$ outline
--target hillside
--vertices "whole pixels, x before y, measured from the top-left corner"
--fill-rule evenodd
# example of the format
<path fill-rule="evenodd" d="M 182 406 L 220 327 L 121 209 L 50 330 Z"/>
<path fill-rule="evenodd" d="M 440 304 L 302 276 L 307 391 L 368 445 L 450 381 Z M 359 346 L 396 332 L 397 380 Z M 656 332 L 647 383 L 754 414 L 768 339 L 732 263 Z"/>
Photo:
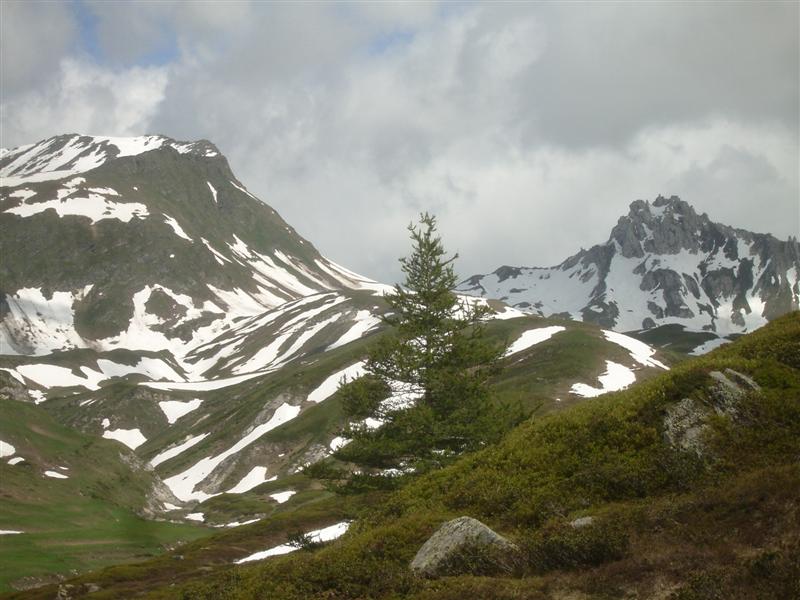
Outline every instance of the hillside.
<path fill-rule="evenodd" d="M 467 457 L 448 468 L 422 478 L 358 511 L 351 503 L 349 515 L 360 514 L 342 539 L 317 551 L 302 551 L 243 566 L 218 565 L 198 580 L 198 566 L 210 563 L 214 541 L 181 550 L 190 564 L 186 572 L 164 571 L 171 558 L 98 572 L 71 582 L 71 591 L 80 598 L 90 582 L 100 588 L 92 597 L 111 598 L 121 590 L 150 590 L 150 598 L 591 598 L 628 597 L 700 598 L 788 598 L 798 596 L 800 533 L 798 518 L 800 426 L 800 315 L 796 312 L 703 357 L 688 361 L 635 387 L 524 423 L 497 446 Z M 521 551 L 515 561 L 500 570 L 487 556 L 475 555 L 452 565 L 452 575 L 431 581 L 412 576 L 407 566 L 419 547 L 442 522 L 462 514 L 479 518 L 517 543 Z M 279 519 L 250 526 L 264 549 L 275 545 L 299 523 Z M 225 537 L 218 539 L 229 562 L 235 553 Z M 48 597 L 52 589 L 24 597 Z M 241 547 L 242 557 L 254 550 Z"/>
<path fill-rule="evenodd" d="M 716 223 L 707 214 L 699 214 L 686 202 L 674 196 L 669 198 L 659 196 L 653 203 L 639 200 L 632 203 L 628 214 L 620 218 L 606 242 L 581 251 L 552 268 L 503 267 L 487 275 L 474 275 L 460 284 L 459 289 L 464 293 L 501 300 L 519 309 L 544 316 L 561 316 L 592 323 L 623 332 L 667 327 L 662 336 L 680 340 L 681 328 L 698 341 L 696 345 L 700 354 L 720 344 L 721 338 L 752 331 L 771 320 L 800 306 L 800 246 L 796 239 L 781 241 L 769 234 L 761 234 Z"/>

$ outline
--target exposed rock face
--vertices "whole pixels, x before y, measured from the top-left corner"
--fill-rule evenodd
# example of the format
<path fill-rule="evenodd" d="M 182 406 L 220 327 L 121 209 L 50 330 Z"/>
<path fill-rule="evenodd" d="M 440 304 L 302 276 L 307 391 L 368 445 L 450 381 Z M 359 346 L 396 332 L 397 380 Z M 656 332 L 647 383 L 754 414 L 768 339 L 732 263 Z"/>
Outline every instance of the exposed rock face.
<path fill-rule="evenodd" d="M 665 436 L 672 447 L 685 451 L 693 452 L 699 455 L 702 451 L 702 436 L 706 427 L 706 419 L 709 413 L 703 406 L 693 399 L 686 398 L 669 408 L 664 420 Z"/>
<path fill-rule="evenodd" d="M 464 553 L 479 550 L 487 550 L 481 557 L 494 556 L 501 561 L 503 556 L 510 556 L 517 550 L 516 546 L 479 521 L 470 517 L 463 516 L 443 524 L 425 543 L 417 553 L 410 565 L 411 570 L 422 576 L 437 577 L 450 572 L 457 562 L 462 569 L 465 565 L 462 560 Z"/>
<path fill-rule="evenodd" d="M 488 275 L 476 275 L 459 284 L 460 292 L 502 300 L 520 309 L 546 316 L 563 315 L 622 331 L 644 329 L 671 323 L 717 332 L 721 335 L 751 331 L 776 317 L 798 308 L 800 301 L 800 246 L 796 239 L 781 241 L 768 234 L 758 234 L 712 222 L 706 214 L 697 214 L 689 204 L 674 196 L 670 198 L 659 196 L 652 204 L 642 200 L 632 202 L 628 215 L 620 218 L 606 243 L 580 252 L 552 268 L 526 268 L 505 266 Z"/>
<path fill-rule="evenodd" d="M 702 456 L 704 452 L 703 436 L 707 428 L 707 420 L 712 411 L 697 400 L 686 398 L 668 408 L 664 420 L 664 434 L 668 442 L 673 448 Z M 733 418 L 738 416 L 738 404 L 747 393 L 760 390 L 758 384 L 746 375 L 731 369 L 725 369 L 725 373 L 713 370 L 709 375 L 715 382 L 709 389 L 713 412 Z"/>

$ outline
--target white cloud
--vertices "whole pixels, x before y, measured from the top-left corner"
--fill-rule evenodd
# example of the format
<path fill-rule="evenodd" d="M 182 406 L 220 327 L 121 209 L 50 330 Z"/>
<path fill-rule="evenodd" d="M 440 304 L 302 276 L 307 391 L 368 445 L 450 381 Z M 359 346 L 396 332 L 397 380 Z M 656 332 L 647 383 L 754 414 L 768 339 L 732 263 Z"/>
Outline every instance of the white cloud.
<path fill-rule="evenodd" d="M 3 143 L 26 139 L 31 141 L 62 133 L 73 133 L 123 135 L 140 135 L 147 132 L 154 113 L 163 99 L 167 78 L 167 69 L 161 67 L 145 68 L 137 67 L 116 71 L 100 67 L 84 61 L 66 58 L 61 63 L 59 72 L 47 85 L 3 99 Z"/>

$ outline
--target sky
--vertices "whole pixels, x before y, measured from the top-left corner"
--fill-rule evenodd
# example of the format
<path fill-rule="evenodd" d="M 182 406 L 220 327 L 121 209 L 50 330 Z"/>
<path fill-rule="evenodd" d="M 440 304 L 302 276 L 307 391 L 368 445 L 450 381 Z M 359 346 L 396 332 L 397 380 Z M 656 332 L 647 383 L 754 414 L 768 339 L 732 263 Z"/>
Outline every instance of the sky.
<path fill-rule="evenodd" d="M 410 251 L 406 227 L 422 210 L 436 214 L 445 248 L 459 254 L 457 269 L 463 278 L 505 266 L 551 266 L 579 250 L 604 241 L 632 201 L 676 194 L 716 221 L 784 238 L 800 234 L 800 91 L 799 4 L 795 2 L 513 2 L 471 3 L 449 2 L 118 2 L 79 0 L 56 2 L 0 0 L 0 145 L 9 148 L 64 133 L 125 136 L 159 133 L 181 140 L 209 139 L 225 154 L 238 178 L 330 259 L 389 284 L 400 279 L 398 259 Z"/>

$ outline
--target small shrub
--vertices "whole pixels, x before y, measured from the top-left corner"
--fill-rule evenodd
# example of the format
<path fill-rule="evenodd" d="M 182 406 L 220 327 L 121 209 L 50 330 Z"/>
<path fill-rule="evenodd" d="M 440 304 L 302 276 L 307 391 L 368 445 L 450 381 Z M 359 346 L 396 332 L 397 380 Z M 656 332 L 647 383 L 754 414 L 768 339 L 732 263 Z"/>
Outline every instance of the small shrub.
<path fill-rule="evenodd" d="M 624 556 L 629 544 L 627 534 L 622 527 L 606 523 L 595 523 L 590 526 L 575 528 L 565 525 L 544 528 L 538 532 L 523 545 L 526 556 L 526 561 L 533 572 L 540 573 L 560 569 L 574 569 L 579 567 L 594 566 L 620 559 Z"/>

